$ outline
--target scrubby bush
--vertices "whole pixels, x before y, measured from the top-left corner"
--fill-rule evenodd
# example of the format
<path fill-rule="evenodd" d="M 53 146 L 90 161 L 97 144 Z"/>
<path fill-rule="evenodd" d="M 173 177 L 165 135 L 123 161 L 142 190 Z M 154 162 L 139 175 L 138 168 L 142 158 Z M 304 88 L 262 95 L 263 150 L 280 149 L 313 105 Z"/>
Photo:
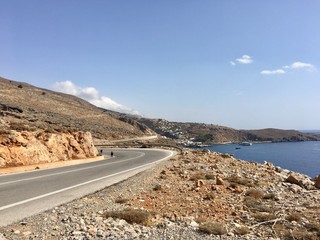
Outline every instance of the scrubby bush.
<path fill-rule="evenodd" d="M 246 196 L 251 197 L 255 199 L 259 199 L 263 198 L 264 194 L 262 191 L 255 189 L 250 189 L 246 192 Z"/>
<path fill-rule="evenodd" d="M 252 181 L 250 179 L 238 177 L 239 176 L 232 176 L 226 179 L 227 180 L 234 186 L 236 186 L 238 184 L 246 186 L 253 187 L 254 185 Z"/>
<path fill-rule="evenodd" d="M 293 221 L 300 222 L 302 217 L 299 213 L 293 213 L 289 215 L 286 217 L 286 221 L 287 220 L 291 222 Z"/>
<path fill-rule="evenodd" d="M 223 235 L 227 233 L 227 231 L 224 225 L 220 223 L 214 222 L 206 222 L 199 225 L 199 231 L 209 234 L 219 235 Z"/>
<path fill-rule="evenodd" d="M 257 213 L 252 216 L 254 217 L 256 221 L 262 222 L 271 220 L 276 219 L 276 216 L 272 214 L 268 213 Z"/>
<path fill-rule="evenodd" d="M 240 226 L 242 227 L 238 227 L 235 229 L 235 233 L 239 235 L 245 235 L 249 233 L 249 228 L 246 226 Z"/>
<path fill-rule="evenodd" d="M 129 199 L 123 198 L 117 198 L 115 201 L 115 203 L 123 204 L 129 201 Z"/>
<path fill-rule="evenodd" d="M 127 222 L 131 224 L 135 223 L 147 226 L 151 226 L 152 224 L 152 215 L 148 211 L 140 209 L 135 209 L 129 208 L 121 211 L 114 211 L 106 212 L 104 215 L 104 217 L 108 218 L 109 217 L 123 219 L 127 221 Z"/>

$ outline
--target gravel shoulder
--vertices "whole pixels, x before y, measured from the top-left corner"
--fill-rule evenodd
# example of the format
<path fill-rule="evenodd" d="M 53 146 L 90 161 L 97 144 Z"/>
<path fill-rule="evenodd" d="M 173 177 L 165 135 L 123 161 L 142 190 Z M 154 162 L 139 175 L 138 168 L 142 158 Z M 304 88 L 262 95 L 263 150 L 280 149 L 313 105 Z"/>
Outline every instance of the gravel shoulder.
<path fill-rule="evenodd" d="M 250 239 L 320 239 L 320 191 L 315 186 L 314 181 L 300 174 L 292 173 L 286 170 L 276 167 L 269 163 L 262 164 L 247 162 L 236 159 L 229 155 L 206 151 L 185 149 L 183 154 L 166 161 L 161 162 L 155 166 L 124 181 L 84 197 L 8 226 L 0 228 L 0 239 Z M 133 210 L 139 210 L 145 218 L 141 220 L 139 224 L 127 222 L 139 222 L 137 215 Z M 290 177 L 294 178 L 297 182 L 290 181 Z"/>

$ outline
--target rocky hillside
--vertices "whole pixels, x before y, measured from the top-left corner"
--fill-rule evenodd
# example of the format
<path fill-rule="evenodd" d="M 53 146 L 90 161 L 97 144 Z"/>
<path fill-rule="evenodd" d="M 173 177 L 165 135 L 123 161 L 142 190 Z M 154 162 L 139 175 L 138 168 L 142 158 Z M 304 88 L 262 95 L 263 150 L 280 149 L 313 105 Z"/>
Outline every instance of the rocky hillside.
<path fill-rule="evenodd" d="M 70 95 L 55 92 L 35 87 L 26 83 L 17 82 L 1 78 L 0 79 L 0 167 L 25 165 L 43 162 L 49 162 L 90 157 L 96 156 L 97 151 L 93 145 L 93 138 L 110 140 L 137 137 L 153 132 L 141 124 L 137 124 L 134 120 L 129 121 L 122 121 L 113 117 L 107 112 L 94 106 L 86 101 Z"/>
<path fill-rule="evenodd" d="M 149 131 L 147 128 L 138 128 L 126 122 L 116 119 L 103 110 L 81 99 L 71 95 L 55 92 L 48 90 L 35 87 L 28 84 L 7 80 L 0 77 L 0 109 L 1 119 L 10 123 L 10 129 L 22 130 L 27 130 L 42 129 L 49 132 L 89 131 L 94 138 L 113 139 L 117 139 L 140 136 Z M 3 130 L 7 127 L 2 126 L 0 129 Z"/>
<path fill-rule="evenodd" d="M 303 133 L 298 131 L 292 130 L 269 129 L 255 130 L 239 130 L 227 127 L 212 124 L 172 122 L 161 119 L 155 119 L 139 118 L 138 121 L 146 125 L 159 134 L 175 140 L 185 145 L 192 145 L 203 144 L 207 145 L 219 143 L 232 142 L 255 141 L 270 141 L 274 142 L 291 141 L 320 141 L 320 134 Z"/>

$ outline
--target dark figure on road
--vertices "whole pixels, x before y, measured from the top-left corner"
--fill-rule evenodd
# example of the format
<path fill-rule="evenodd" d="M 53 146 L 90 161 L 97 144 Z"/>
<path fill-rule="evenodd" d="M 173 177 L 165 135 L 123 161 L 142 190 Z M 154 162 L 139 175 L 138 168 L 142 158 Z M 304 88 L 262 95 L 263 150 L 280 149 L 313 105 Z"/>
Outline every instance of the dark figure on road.
<path fill-rule="evenodd" d="M 111 157 L 113 157 L 113 155 L 114 155 L 112 151 L 111 152 Z"/>

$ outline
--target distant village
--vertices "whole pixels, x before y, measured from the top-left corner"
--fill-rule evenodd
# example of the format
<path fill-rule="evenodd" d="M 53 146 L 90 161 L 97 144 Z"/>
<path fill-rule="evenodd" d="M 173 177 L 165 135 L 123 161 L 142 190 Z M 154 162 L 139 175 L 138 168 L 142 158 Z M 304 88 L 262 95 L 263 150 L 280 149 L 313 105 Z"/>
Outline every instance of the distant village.
<path fill-rule="evenodd" d="M 196 137 L 191 137 L 188 133 L 183 130 L 179 125 L 172 122 L 166 121 L 168 120 L 159 119 L 157 123 L 157 133 L 161 134 L 164 138 L 168 138 L 172 139 L 179 144 L 180 144 L 186 147 L 202 147 L 207 146 L 202 143 L 203 142 L 195 141 Z"/>

